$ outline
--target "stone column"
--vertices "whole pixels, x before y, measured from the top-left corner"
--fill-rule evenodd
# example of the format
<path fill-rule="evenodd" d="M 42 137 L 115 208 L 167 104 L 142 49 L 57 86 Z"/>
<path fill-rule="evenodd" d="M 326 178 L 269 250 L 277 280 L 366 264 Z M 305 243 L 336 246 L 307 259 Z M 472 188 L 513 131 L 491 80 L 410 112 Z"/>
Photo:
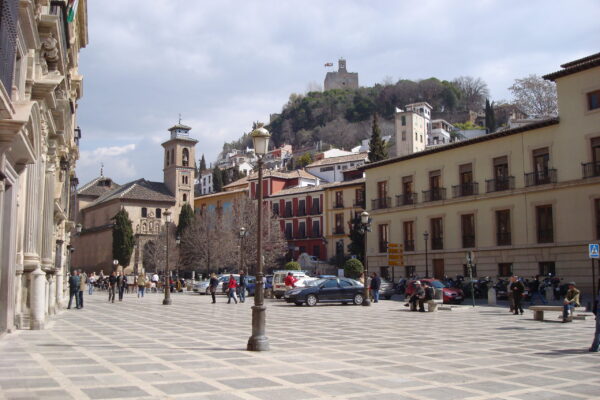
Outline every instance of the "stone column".
<path fill-rule="evenodd" d="M 46 273 L 42 271 L 42 267 L 38 265 L 36 269 L 30 273 L 31 284 L 30 301 L 30 330 L 39 330 L 44 328 L 45 322 L 45 301 L 46 293 L 45 289 L 46 283 Z"/>
<path fill-rule="evenodd" d="M 47 169 L 45 175 L 43 214 L 42 235 L 41 258 L 42 266 L 46 269 L 53 268 L 52 252 L 55 241 L 54 240 L 55 231 L 54 218 L 54 197 L 55 175 L 55 166 L 51 163 Z"/>
<path fill-rule="evenodd" d="M 63 271 L 64 270 L 62 267 L 56 271 L 55 278 L 56 297 L 55 304 L 55 310 L 56 312 L 64 307 L 64 288 L 63 284 L 64 280 Z"/>
<path fill-rule="evenodd" d="M 21 265 L 21 268 L 17 268 L 15 278 L 15 326 L 19 329 L 23 328 L 23 315 L 22 300 L 23 302 L 22 293 L 23 289 L 22 285 L 23 275 L 23 270 Z"/>
<path fill-rule="evenodd" d="M 39 248 L 40 219 L 40 210 L 41 206 L 40 197 L 40 164 L 35 164 L 27 166 L 27 198 L 25 202 L 25 215 L 24 238 L 23 250 L 24 256 L 24 264 L 28 270 L 33 270 L 39 263 Z"/>
<path fill-rule="evenodd" d="M 53 273 L 49 273 L 51 274 L 47 274 L 48 286 L 48 314 L 53 316 L 56 312 L 55 308 L 56 300 L 56 275 Z"/>

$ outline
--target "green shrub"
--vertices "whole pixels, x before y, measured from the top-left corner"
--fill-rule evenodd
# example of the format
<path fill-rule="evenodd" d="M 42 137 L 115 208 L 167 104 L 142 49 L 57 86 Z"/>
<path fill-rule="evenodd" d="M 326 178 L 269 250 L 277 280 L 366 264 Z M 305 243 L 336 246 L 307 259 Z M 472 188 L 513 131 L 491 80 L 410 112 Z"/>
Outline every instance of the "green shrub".
<path fill-rule="evenodd" d="M 301 268 L 300 264 L 299 263 L 294 261 L 289 261 L 291 262 L 287 262 L 284 267 L 285 270 L 300 270 Z"/>
<path fill-rule="evenodd" d="M 350 259 L 345 262 L 344 267 L 344 275 L 349 278 L 356 279 L 360 277 L 361 273 L 363 273 L 364 269 L 363 265 L 360 260 L 356 259 Z"/>

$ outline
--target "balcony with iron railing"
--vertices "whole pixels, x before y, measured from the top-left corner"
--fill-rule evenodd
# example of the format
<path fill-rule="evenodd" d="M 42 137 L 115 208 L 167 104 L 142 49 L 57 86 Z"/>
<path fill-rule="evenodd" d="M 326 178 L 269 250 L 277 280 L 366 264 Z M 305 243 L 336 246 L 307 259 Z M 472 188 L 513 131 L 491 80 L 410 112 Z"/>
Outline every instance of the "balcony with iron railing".
<path fill-rule="evenodd" d="M 372 200 L 372 208 L 373 210 L 384 209 L 389 208 L 391 205 L 391 198 L 389 197 L 386 197 L 382 198 L 377 198 Z"/>
<path fill-rule="evenodd" d="M 431 249 L 434 250 L 442 250 L 443 248 L 443 238 L 441 237 L 432 237 L 431 242 Z"/>
<path fill-rule="evenodd" d="M 415 240 L 404 240 L 404 250 L 407 251 L 413 251 L 415 250 L 414 241 Z"/>
<path fill-rule="evenodd" d="M 458 185 L 452 186 L 453 193 L 453 197 L 455 198 L 476 195 L 478 195 L 478 182 L 470 182 L 468 183 L 463 183 Z"/>
<path fill-rule="evenodd" d="M 489 193 L 515 189 L 514 188 L 514 176 L 509 176 L 507 177 L 501 177 L 494 179 L 486 180 L 486 192 Z"/>
<path fill-rule="evenodd" d="M 396 195 L 396 200 L 397 204 L 396 204 L 398 207 L 408 205 L 413 205 L 417 203 L 417 193 L 406 193 L 404 194 Z"/>
<path fill-rule="evenodd" d="M 582 167 L 583 177 L 585 179 L 600 176 L 600 162 L 591 162 L 589 163 L 582 163 Z"/>
<path fill-rule="evenodd" d="M 538 243 L 551 243 L 554 241 L 553 234 L 553 229 L 538 229 L 537 233 Z"/>
<path fill-rule="evenodd" d="M 447 189 L 439 187 L 441 188 L 432 188 L 431 190 L 423 191 L 423 202 L 427 202 L 445 200 L 446 198 L 446 190 Z"/>
<path fill-rule="evenodd" d="M 542 185 L 556 183 L 557 169 L 547 169 L 529 173 L 525 173 L 525 185 L 526 187 Z"/>
<path fill-rule="evenodd" d="M 497 235 L 497 244 L 498 246 L 502 246 L 511 245 L 512 243 L 511 232 L 497 232 L 496 237 Z"/>
<path fill-rule="evenodd" d="M 471 248 L 475 247 L 475 236 L 473 235 L 463 235 L 462 238 L 462 247 L 465 248 Z"/>

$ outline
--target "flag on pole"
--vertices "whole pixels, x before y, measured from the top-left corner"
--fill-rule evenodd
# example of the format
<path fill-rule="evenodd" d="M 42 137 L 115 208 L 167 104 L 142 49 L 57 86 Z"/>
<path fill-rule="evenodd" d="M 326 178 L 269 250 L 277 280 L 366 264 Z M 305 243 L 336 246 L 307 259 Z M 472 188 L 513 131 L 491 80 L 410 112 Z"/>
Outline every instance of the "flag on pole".
<path fill-rule="evenodd" d="M 327 62 L 329 63 L 325 63 L 324 66 L 327 67 L 332 67 L 334 64 L 331 62 Z"/>
<path fill-rule="evenodd" d="M 67 19 L 69 23 L 74 21 L 77 11 L 79 0 L 69 0 L 68 4 Z"/>

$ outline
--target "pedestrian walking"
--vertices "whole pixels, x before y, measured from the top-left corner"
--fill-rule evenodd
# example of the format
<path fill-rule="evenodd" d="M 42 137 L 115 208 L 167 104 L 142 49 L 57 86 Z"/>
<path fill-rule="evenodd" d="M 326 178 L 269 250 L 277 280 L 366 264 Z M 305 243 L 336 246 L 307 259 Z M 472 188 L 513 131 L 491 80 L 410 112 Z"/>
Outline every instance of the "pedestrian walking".
<path fill-rule="evenodd" d="M 510 285 L 509 289 L 512 294 L 514 303 L 514 314 L 519 316 L 519 310 L 521 315 L 524 313 L 523 309 L 521 304 L 522 298 L 525 288 L 523 284 L 516 275 L 513 277 L 513 281 Z"/>
<path fill-rule="evenodd" d="M 574 308 L 580 306 L 579 299 L 580 295 L 580 291 L 575 287 L 575 282 L 569 282 L 568 286 L 568 290 L 565 296 L 563 304 L 563 323 L 572 322 L 573 316 L 573 312 Z"/>
<path fill-rule="evenodd" d="M 215 273 L 211 273 L 210 278 L 209 285 L 209 289 L 212 299 L 212 304 L 216 303 L 216 292 L 219 282 L 217 278 Z"/>
<path fill-rule="evenodd" d="M 127 285 L 125 276 L 120 272 L 118 272 L 117 279 L 117 287 L 118 291 L 119 301 L 122 301 L 126 285 Z"/>
<path fill-rule="evenodd" d="M 240 302 L 243 303 L 245 302 L 245 294 L 247 286 L 247 277 L 244 271 L 240 271 L 239 284 L 239 290 L 238 288 Z"/>
<path fill-rule="evenodd" d="M 543 295 L 541 293 L 541 286 L 540 277 L 538 274 L 533 281 L 529 283 L 530 301 L 530 302 L 532 306 L 535 302 L 535 298 L 539 298 L 543 305 L 547 304 L 547 302 Z"/>
<path fill-rule="evenodd" d="M 236 291 L 236 289 L 238 285 L 236 280 L 234 276 L 230 274 L 228 285 L 228 304 L 230 303 L 232 298 L 235 302 L 235 304 L 237 304 Z"/>
<path fill-rule="evenodd" d="M 88 295 L 92 295 L 93 294 L 94 286 L 97 280 L 97 277 L 94 271 L 88 278 Z"/>
<path fill-rule="evenodd" d="M 115 299 L 117 280 L 116 273 L 115 274 L 114 270 L 108 278 L 108 285 L 109 297 L 108 301 L 114 303 Z"/>
<path fill-rule="evenodd" d="M 506 287 L 507 298 L 509 302 L 509 312 L 513 313 L 515 309 L 514 302 L 514 297 L 512 292 L 510 289 L 510 285 L 515 281 L 515 277 L 511 276 L 508 283 Z"/>
<path fill-rule="evenodd" d="M 78 294 L 79 302 L 79 308 L 83 308 L 83 294 L 86 289 L 87 281 L 87 274 L 81 270 L 79 270 L 80 278 L 80 282 Z"/>
<path fill-rule="evenodd" d="M 596 316 L 596 324 L 595 328 L 594 339 L 591 346 L 589 350 L 591 352 L 599 352 L 600 348 L 600 280 L 599 278 L 597 288 L 598 286 L 598 292 L 596 297 L 596 301 L 593 308 L 594 313 Z"/>
<path fill-rule="evenodd" d="M 75 298 L 76 308 L 79 309 L 79 298 L 78 294 L 80 283 L 79 271 L 74 270 L 69 278 L 69 301 L 67 309 L 71 308 L 73 298 Z"/>
<path fill-rule="evenodd" d="M 374 272 L 372 272 L 371 277 L 370 289 L 371 291 L 374 303 L 378 303 L 379 299 L 379 293 L 381 285 L 381 278 Z"/>
<path fill-rule="evenodd" d="M 137 285 L 138 289 L 137 294 L 138 299 L 141 295 L 142 299 L 144 296 L 145 287 L 146 283 L 146 279 L 145 274 L 141 273 L 137 278 Z"/>

